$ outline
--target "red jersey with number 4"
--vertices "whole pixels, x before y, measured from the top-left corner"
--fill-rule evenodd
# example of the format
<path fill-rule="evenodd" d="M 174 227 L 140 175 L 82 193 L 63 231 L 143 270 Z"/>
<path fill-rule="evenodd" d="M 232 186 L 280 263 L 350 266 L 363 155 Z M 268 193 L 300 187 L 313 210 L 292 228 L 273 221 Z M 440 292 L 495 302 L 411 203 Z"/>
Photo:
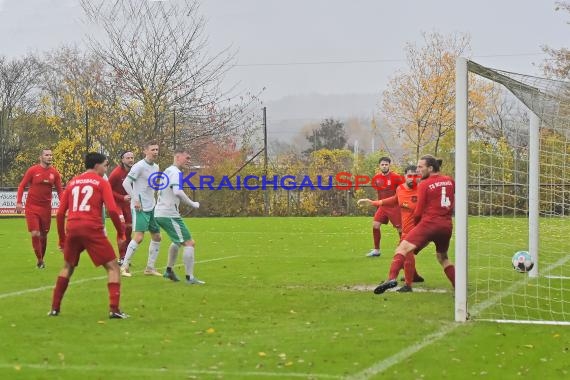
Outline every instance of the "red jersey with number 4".
<path fill-rule="evenodd" d="M 380 173 L 376 174 L 373 178 L 373 186 L 375 186 L 377 191 L 378 199 L 379 200 L 394 196 L 396 193 L 396 188 L 401 184 L 405 182 L 404 177 L 400 175 L 393 172 L 389 172 L 386 174 Z"/>
<path fill-rule="evenodd" d="M 119 226 L 116 231 L 120 231 L 121 224 L 118 218 L 118 210 L 114 200 L 110 185 L 105 179 L 93 172 L 86 172 L 72 179 L 67 185 L 62 197 L 59 209 L 57 214 L 58 230 L 61 236 L 65 236 L 65 229 L 63 225 L 63 218 L 67 210 L 67 225 L 68 229 L 71 227 L 85 226 L 91 228 L 103 228 L 102 208 L 104 203 L 116 228 L 115 215 Z"/>
<path fill-rule="evenodd" d="M 25 187 L 29 186 L 28 194 L 25 205 L 27 209 L 35 208 L 46 209 L 51 213 L 52 190 L 54 186 L 59 196 L 61 199 L 62 189 L 61 177 L 58 171 L 52 166 L 44 167 L 38 163 L 28 169 L 19 185 L 17 192 L 17 203 L 21 203 Z"/>
<path fill-rule="evenodd" d="M 418 186 L 418 202 L 414 213 L 414 217 L 416 224 L 420 222 L 425 223 L 430 223 L 437 226 L 448 227 L 452 226 L 452 217 L 454 206 L 454 199 L 455 185 L 454 181 L 451 177 L 438 174 L 432 174 L 428 178 L 421 181 Z"/>

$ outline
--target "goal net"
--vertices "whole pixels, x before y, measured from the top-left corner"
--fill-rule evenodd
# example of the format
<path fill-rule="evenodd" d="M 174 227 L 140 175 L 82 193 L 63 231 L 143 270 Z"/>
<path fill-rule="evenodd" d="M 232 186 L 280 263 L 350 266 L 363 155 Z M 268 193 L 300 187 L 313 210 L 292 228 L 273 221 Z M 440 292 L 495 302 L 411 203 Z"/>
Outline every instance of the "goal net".
<path fill-rule="evenodd" d="M 455 243 L 456 279 L 455 316 L 456 321 L 475 320 L 490 320 L 500 322 L 570 324 L 570 197 L 570 83 L 491 69 L 459 57 L 457 61 L 456 106 L 456 146 L 455 155 L 456 185 Z M 472 108 L 474 94 L 470 87 L 475 82 L 486 85 L 487 109 L 476 115 Z M 534 267 L 529 272 L 521 273 L 513 269 L 512 256 L 519 251 L 528 251 L 533 259 Z"/>

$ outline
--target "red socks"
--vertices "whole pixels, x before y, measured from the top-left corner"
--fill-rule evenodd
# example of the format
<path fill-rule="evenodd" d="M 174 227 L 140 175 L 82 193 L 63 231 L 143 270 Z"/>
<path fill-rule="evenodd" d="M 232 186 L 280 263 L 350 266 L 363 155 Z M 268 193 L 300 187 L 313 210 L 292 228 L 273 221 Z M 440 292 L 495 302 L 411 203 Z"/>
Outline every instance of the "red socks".
<path fill-rule="evenodd" d="M 41 245 L 41 257 L 42 261 L 45 256 L 47 244 L 47 236 L 45 235 L 43 235 L 39 237 Z"/>
<path fill-rule="evenodd" d="M 381 233 L 380 229 L 377 229 L 373 228 L 373 233 L 374 249 L 376 249 L 378 250 L 380 246 Z"/>
<path fill-rule="evenodd" d="M 41 237 L 37 236 L 32 236 L 32 244 L 38 263 L 42 261 L 43 261 L 42 246 L 42 244 Z"/>
<path fill-rule="evenodd" d="M 114 283 L 110 282 L 107 284 L 108 288 L 110 304 L 110 311 L 116 313 L 120 312 L 119 306 L 120 298 L 120 283 Z"/>
<path fill-rule="evenodd" d="M 58 276 L 55 287 L 53 293 L 52 306 L 52 310 L 60 311 L 61 302 L 69 283 L 69 278 Z M 120 283 L 107 283 L 108 287 L 110 304 L 110 311 L 115 312 L 119 312 L 120 290 Z"/>
<path fill-rule="evenodd" d="M 414 279 L 417 273 L 415 269 L 415 256 L 413 252 L 410 252 L 406 254 L 406 255 L 404 263 L 404 272 L 405 284 L 411 287 Z"/>
<path fill-rule="evenodd" d="M 68 286 L 69 280 L 69 278 L 58 276 L 55 287 L 53 292 L 52 305 L 52 310 L 57 310 L 59 312 L 62 299 Z"/>
<path fill-rule="evenodd" d="M 445 268 L 444 267 L 444 271 L 448 279 L 449 279 L 455 289 L 455 270 L 454 265 L 450 265 Z"/>
<path fill-rule="evenodd" d="M 125 233 L 126 239 L 123 244 L 119 247 L 119 255 L 120 259 L 124 259 L 129 242 L 130 244 L 130 240 L 132 233 L 132 224 L 128 224 L 125 228 Z"/>
<path fill-rule="evenodd" d="M 405 259 L 403 255 L 397 254 L 394 255 L 394 256 L 391 264 L 389 273 L 388 280 L 392 280 L 397 279 L 398 274 L 399 272 L 404 266 Z"/>

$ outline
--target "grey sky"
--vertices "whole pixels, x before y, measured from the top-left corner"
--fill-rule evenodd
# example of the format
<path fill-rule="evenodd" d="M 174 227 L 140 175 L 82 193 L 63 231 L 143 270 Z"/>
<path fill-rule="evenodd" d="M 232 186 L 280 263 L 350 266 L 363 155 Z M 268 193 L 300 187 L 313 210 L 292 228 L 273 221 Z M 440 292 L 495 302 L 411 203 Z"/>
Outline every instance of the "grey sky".
<path fill-rule="evenodd" d="M 485 65 L 511 71 L 540 75 L 539 69 L 532 64 L 543 61 L 540 46 L 546 44 L 555 47 L 568 46 L 570 27 L 566 23 L 570 18 L 567 13 L 554 11 L 554 0 L 353 0 L 289 0 L 285 1 L 263 0 L 202 0 L 202 12 L 208 20 L 207 30 L 212 51 L 231 45 L 237 50 L 237 66 L 230 72 L 228 82 L 241 81 L 241 88 L 256 90 L 266 86 L 262 98 L 267 101 L 290 95 L 315 93 L 328 94 L 365 93 L 379 93 L 384 90 L 389 77 L 403 65 L 403 47 L 406 42 L 421 41 L 421 31 L 464 32 L 471 34 L 472 52 L 475 60 Z M 80 43 L 85 30 L 79 21 L 81 14 L 77 0 L 0 0 L 0 55 L 17 56 L 29 51 L 41 52 L 65 43 Z M 317 62 L 376 61 L 356 63 L 319 63 Z M 292 64 L 306 61 L 314 64 Z"/>

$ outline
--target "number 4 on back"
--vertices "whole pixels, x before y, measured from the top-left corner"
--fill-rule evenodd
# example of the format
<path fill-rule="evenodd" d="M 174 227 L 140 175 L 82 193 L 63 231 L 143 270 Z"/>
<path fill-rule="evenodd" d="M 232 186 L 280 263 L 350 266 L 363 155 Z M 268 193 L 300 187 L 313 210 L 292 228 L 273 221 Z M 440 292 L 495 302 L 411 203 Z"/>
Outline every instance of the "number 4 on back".
<path fill-rule="evenodd" d="M 449 198 L 449 197 L 446 196 L 446 187 L 442 187 L 441 190 L 441 207 L 443 208 L 447 208 L 451 207 L 451 202 Z"/>

